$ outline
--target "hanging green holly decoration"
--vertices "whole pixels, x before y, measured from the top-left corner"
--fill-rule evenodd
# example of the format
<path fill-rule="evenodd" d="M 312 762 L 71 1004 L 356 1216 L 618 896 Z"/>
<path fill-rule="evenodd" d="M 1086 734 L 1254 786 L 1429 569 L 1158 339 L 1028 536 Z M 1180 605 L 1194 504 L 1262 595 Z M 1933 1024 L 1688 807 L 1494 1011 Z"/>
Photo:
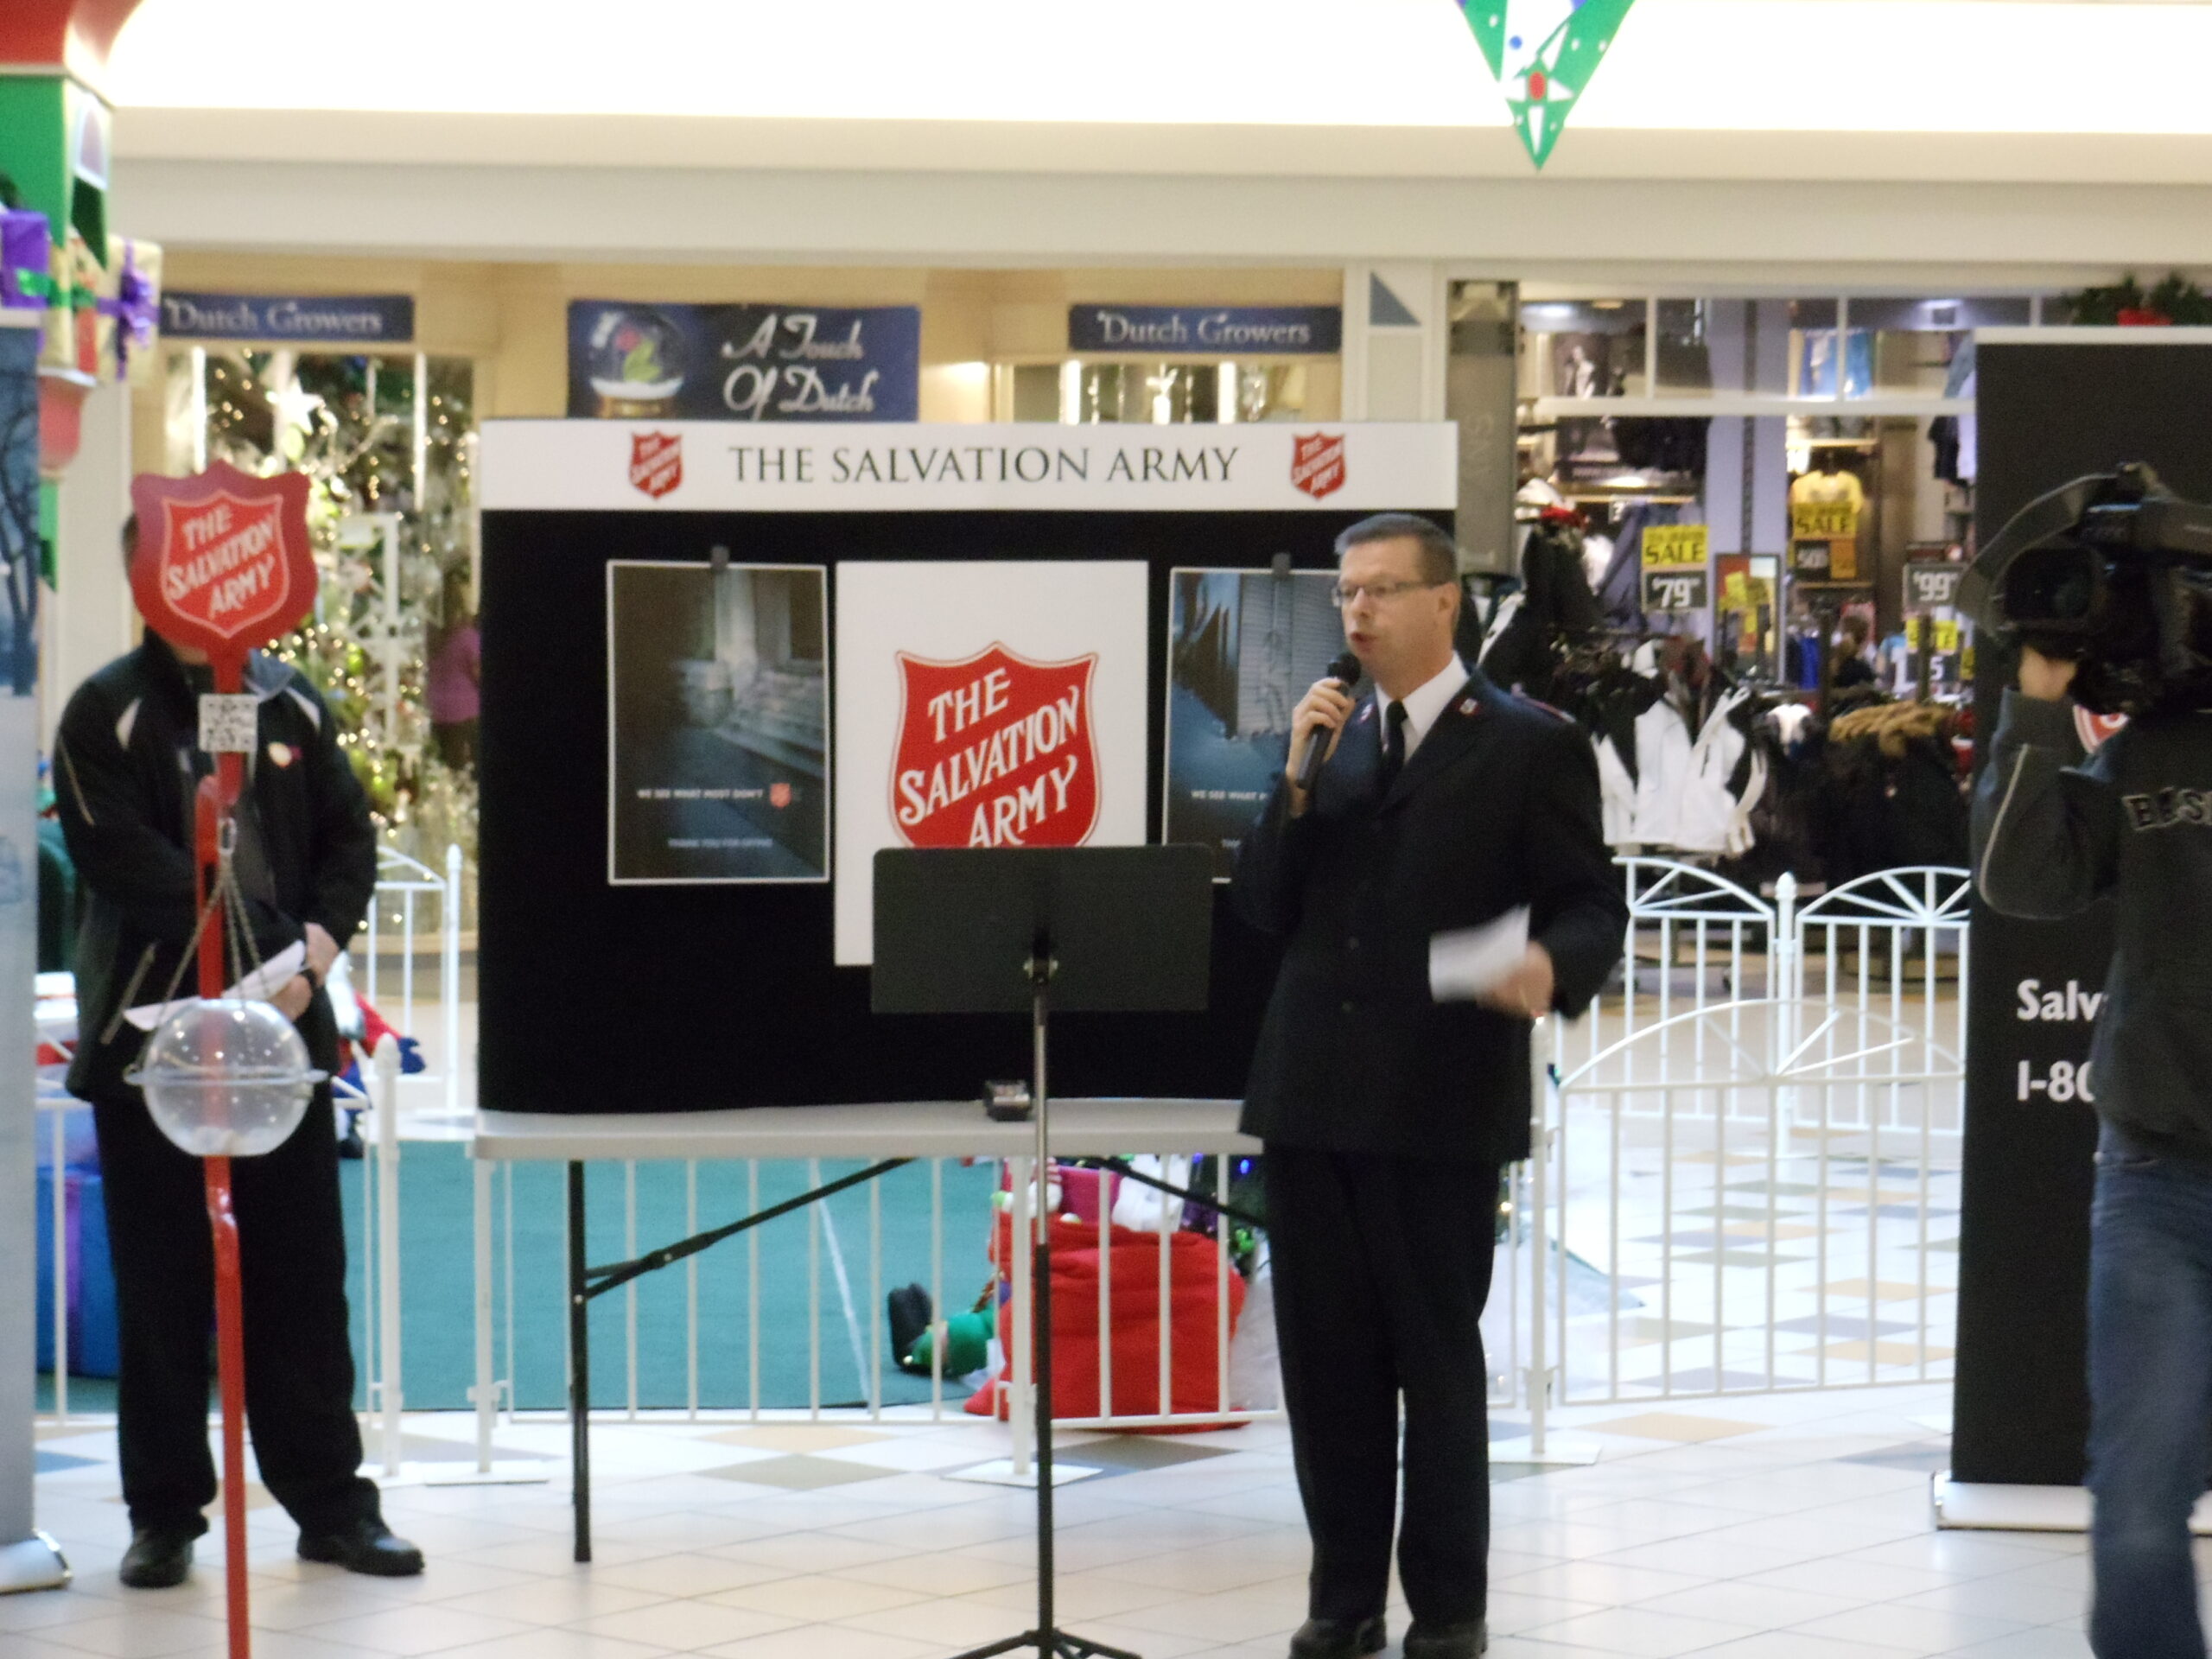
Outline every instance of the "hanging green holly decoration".
<path fill-rule="evenodd" d="M 2212 296 L 2177 271 L 2145 291 L 2131 273 L 2114 284 L 2086 289 L 2061 296 L 2071 322 L 2082 326 L 2212 326 Z"/>
<path fill-rule="evenodd" d="M 1634 0 L 1460 0 L 1460 9 L 1503 93 L 1525 149 L 1539 169 L 1547 162 L 1571 113 L 1611 46 Z"/>

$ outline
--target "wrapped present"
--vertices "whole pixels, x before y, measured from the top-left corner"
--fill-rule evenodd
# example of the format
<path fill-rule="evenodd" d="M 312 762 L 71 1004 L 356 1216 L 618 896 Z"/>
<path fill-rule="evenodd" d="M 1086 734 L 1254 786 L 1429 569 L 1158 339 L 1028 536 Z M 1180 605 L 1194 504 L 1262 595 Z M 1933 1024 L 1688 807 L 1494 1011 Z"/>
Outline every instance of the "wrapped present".
<path fill-rule="evenodd" d="M 54 254 L 50 229 L 45 215 L 34 210 L 0 209 L 0 309 L 43 311 L 50 303 L 54 291 L 52 275 Z"/>
<path fill-rule="evenodd" d="M 53 293 L 45 321 L 45 338 L 38 365 L 43 370 L 59 370 L 96 378 L 101 359 L 100 334 L 105 321 L 99 308 L 102 286 L 113 283 L 80 233 L 73 229 L 65 242 L 56 248 L 52 266 Z"/>

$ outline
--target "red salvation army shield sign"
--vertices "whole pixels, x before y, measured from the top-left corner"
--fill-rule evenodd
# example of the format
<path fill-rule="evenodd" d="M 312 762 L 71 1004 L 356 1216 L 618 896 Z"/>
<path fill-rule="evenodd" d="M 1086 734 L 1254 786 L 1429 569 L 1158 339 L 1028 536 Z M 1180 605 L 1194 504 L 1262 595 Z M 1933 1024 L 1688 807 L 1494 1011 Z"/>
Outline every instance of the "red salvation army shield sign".
<path fill-rule="evenodd" d="M 682 435 L 648 431 L 633 434 L 629 476 L 632 486 L 656 500 L 673 492 L 683 481 Z"/>
<path fill-rule="evenodd" d="M 1342 487 L 1346 480 L 1345 435 L 1316 434 L 1308 435 L 1294 435 L 1291 480 L 1295 487 L 1319 500 Z"/>
<path fill-rule="evenodd" d="M 1098 789 L 1091 690 L 1096 654 L 1061 662 L 1032 663 L 995 643 L 976 656 L 958 662 L 936 662 L 899 652 L 903 705 L 892 779 L 891 814 L 899 836 L 916 848 L 1076 846 L 1087 841 L 1097 817 Z"/>
<path fill-rule="evenodd" d="M 200 474 L 183 480 L 140 475 L 130 486 L 138 537 L 130 575 L 135 599 L 149 627 L 173 644 L 200 648 L 217 660 L 235 659 L 291 629 L 313 607 L 318 582 L 306 523 L 309 480 L 299 473 L 258 478 L 219 461 Z"/>

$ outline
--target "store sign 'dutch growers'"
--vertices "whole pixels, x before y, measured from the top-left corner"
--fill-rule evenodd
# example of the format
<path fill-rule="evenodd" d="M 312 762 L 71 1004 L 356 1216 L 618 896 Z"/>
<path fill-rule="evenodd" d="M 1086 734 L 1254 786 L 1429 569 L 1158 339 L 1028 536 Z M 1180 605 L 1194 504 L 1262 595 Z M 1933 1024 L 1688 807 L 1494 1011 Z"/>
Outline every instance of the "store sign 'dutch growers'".
<path fill-rule="evenodd" d="M 773 304 L 687 305 L 577 301 L 569 311 L 569 414 L 571 417 L 657 418 L 766 422 L 912 422 L 918 416 L 920 316 L 918 307 L 836 308 Z"/>
<path fill-rule="evenodd" d="M 415 311 L 413 297 L 405 295 L 331 296 L 268 296 L 168 290 L 160 298 L 162 334 L 175 339 L 246 340 L 361 346 L 410 343 L 414 337 Z"/>
<path fill-rule="evenodd" d="M 246 651 L 285 632 L 313 607 L 316 582 L 305 518 L 309 482 L 297 473 L 259 479 L 219 461 L 204 474 L 182 480 L 142 474 L 130 488 L 141 538 L 130 569 L 134 595 L 150 627 L 171 643 L 205 650 L 215 659 L 241 659 Z"/>
<path fill-rule="evenodd" d="M 1332 306 L 1188 307 L 1090 303 L 1070 307 L 1067 334 L 1069 350 L 1087 353 L 1124 353 L 1222 356 L 1334 355 L 1341 350 L 1342 311 Z"/>

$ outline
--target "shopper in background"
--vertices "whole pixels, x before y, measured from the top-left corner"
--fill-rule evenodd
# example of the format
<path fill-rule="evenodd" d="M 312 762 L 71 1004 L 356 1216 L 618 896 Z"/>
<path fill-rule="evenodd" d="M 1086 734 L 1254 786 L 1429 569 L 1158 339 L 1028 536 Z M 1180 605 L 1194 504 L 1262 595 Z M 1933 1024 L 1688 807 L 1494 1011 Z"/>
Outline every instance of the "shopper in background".
<path fill-rule="evenodd" d="M 447 574 L 443 587 L 440 624 L 430 630 L 426 645 L 426 699 L 434 739 L 442 761 L 455 772 L 473 772 L 475 766 L 480 710 L 480 638 L 475 617 L 469 607 L 467 575 L 455 569 Z"/>
<path fill-rule="evenodd" d="M 133 1531 L 119 1573 L 130 1588 L 168 1587 L 184 1580 L 218 1486 L 208 1442 L 209 1349 L 214 1277 L 201 1166 L 162 1135 L 126 1074 L 144 1041 L 125 1011 L 159 1001 L 188 974 L 197 915 L 193 848 L 194 791 L 213 763 L 196 748 L 198 696 L 212 689 L 206 655 L 148 633 L 140 647 L 96 672 L 71 696 L 55 742 L 56 796 L 67 842 L 88 899 L 77 956 L 80 1039 L 67 1086 L 93 1106 L 118 1296 L 120 1343 L 118 1423 L 123 1491 Z M 376 1486 L 358 1474 L 363 1448 L 355 1416 L 332 1094 L 324 1083 L 293 1135 L 270 1154 L 236 1161 L 233 1176 L 244 1286 L 246 1405 L 261 1481 L 300 1525 L 299 1556 L 384 1577 L 420 1573 L 423 1556 L 384 1526 Z M 300 1027 L 314 1065 L 334 1071 L 337 1033 L 323 979 L 363 919 L 376 880 L 376 836 L 361 790 L 337 744 L 334 721 L 315 689 L 290 668 L 256 652 L 245 677 L 259 702 L 257 741 L 238 810 L 235 866 L 256 950 L 265 958 L 302 943 L 303 968 L 271 1001 Z M 135 524 L 125 528 L 125 559 L 135 550 Z"/>
<path fill-rule="evenodd" d="M 1875 683 L 1876 673 L 1866 652 L 1872 630 L 1865 615 L 1857 612 L 1848 613 L 1841 619 L 1835 646 L 1835 660 L 1830 683 L 1832 689 L 1839 690 Z"/>
<path fill-rule="evenodd" d="M 2009 691 L 1974 808 L 1979 886 L 1993 909 L 2029 919 L 2061 920 L 2112 894 L 2118 940 L 2088 1065 L 2101 1122 L 2092 1222 L 2088 1321 L 2093 1594 L 2088 1634 L 2098 1659 L 2203 1659 L 2190 1516 L 2204 1491 L 2212 1438 L 2212 835 L 2202 806 L 2212 779 L 2212 722 L 2196 710 L 2148 713 L 2133 721 L 2085 760 L 2069 693 L 2077 666 L 2024 648 L 2017 691 Z"/>
<path fill-rule="evenodd" d="M 1308 1619 L 1290 1642 L 1294 1659 L 1351 1659 L 1382 1649 L 1393 1543 L 1412 1618 L 1405 1659 L 1473 1659 L 1486 1645 L 1488 1377 L 1478 1323 L 1491 1280 L 1500 1168 L 1529 1152 L 1530 1020 L 1586 1005 L 1621 955 L 1626 907 L 1602 832 L 1596 760 L 1580 729 L 1471 674 L 1452 648 L 1459 598 L 1454 544 L 1436 525 L 1408 514 L 1380 514 L 1339 537 L 1338 598 L 1347 639 L 1377 690 L 1357 703 L 1335 680 L 1319 682 L 1298 705 L 1285 777 L 1239 853 L 1231 898 L 1249 919 L 1286 945 L 1253 1066 L 1242 1128 L 1262 1138 L 1279 1342 L 1297 1474 L 1313 1548 Z M 1491 922 L 1523 906 L 1531 912 L 1521 961 L 1479 1005 L 1433 1001 L 1427 972 L 1432 936 Z M 1296 785 L 1307 747 L 1331 745 L 1312 794 Z M 1404 1416 L 1403 1522 L 1398 1523 L 1401 1400 Z"/>

